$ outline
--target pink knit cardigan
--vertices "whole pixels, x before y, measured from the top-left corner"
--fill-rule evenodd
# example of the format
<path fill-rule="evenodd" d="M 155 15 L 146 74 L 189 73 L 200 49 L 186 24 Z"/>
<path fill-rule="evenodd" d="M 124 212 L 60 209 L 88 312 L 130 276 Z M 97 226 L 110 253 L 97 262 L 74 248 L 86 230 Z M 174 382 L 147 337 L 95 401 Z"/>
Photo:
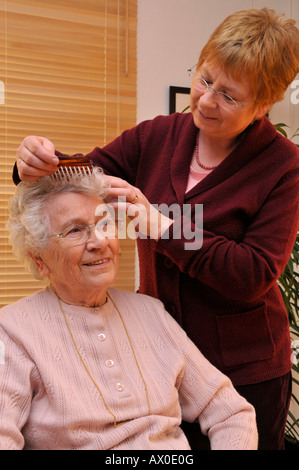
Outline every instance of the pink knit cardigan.
<path fill-rule="evenodd" d="M 131 340 L 131 345 L 118 313 L 110 300 L 102 307 L 95 309 L 62 304 L 67 319 L 79 350 L 100 389 L 107 404 L 117 417 L 118 422 L 127 421 L 115 429 L 111 415 L 107 410 L 99 392 L 85 370 L 75 349 L 55 294 L 49 288 L 0 310 L 0 449 L 81 449 L 92 450 L 189 449 L 189 445 L 179 425 L 182 419 L 192 422 L 198 419 L 203 433 L 209 436 L 212 449 L 257 449 L 257 433 L 254 410 L 234 389 L 229 379 L 206 360 L 158 300 L 142 295 L 111 289 L 110 294 L 121 312 Z M 142 379 L 132 352 L 132 344 L 144 381 Z M 147 402 L 144 383 L 147 387 L 151 414 Z"/>

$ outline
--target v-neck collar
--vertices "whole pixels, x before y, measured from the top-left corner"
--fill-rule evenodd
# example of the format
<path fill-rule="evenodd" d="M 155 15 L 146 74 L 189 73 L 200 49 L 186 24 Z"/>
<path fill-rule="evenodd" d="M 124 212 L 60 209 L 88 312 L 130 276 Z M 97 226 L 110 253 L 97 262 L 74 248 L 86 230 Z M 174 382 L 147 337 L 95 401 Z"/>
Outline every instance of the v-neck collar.
<path fill-rule="evenodd" d="M 219 184 L 237 172 L 249 162 L 259 155 L 260 151 L 272 141 L 276 135 L 276 128 L 269 122 L 267 118 L 257 121 L 246 129 L 244 138 L 239 143 L 235 149 L 219 164 L 217 168 L 210 173 L 201 181 L 185 194 L 190 170 L 190 166 L 196 142 L 198 130 L 193 121 L 192 115 L 190 112 L 180 131 L 170 165 L 170 175 L 172 184 L 179 204 L 181 205 L 187 200 Z M 182 132 L 186 137 L 182 136 Z"/>

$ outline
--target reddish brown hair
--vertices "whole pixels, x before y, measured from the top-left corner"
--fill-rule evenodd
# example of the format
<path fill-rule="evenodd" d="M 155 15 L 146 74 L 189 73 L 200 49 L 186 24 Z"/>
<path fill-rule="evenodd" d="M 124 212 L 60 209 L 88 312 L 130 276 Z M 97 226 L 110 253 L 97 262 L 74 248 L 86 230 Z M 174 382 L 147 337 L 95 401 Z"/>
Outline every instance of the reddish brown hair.
<path fill-rule="evenodd" d="M 238 81 L 247 76 L 257 106 L 266 103 L 272 104 L 283 99 L 286 89 L 295 78 L 299 70 L 299 32 L 294 19 L 287 19 L 282 15 L 277 15 L 275 11 L 267 8 L 258 10 L 254 9 L 236 12 L 225 19 L 216 29 L 203 49 L 199 58 L 197 69 L 206 61 L 218 66 Z"/>

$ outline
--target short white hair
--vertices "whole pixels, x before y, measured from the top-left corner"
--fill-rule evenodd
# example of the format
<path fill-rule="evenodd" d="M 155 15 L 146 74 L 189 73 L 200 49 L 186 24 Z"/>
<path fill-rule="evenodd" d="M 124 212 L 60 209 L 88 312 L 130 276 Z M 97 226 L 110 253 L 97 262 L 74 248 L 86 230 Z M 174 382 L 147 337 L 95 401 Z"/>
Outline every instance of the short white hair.
<path fill-rule="evenodd" d="M 84 175 L 78 174 L 65 177 L 61 177 L 45 176 L 33 182 L 21 182 L 17 187 L 14 195 L 9 202 L 9 218 L 6 226 L 10 233 L 9 241 L 13 249 L 14 256 L 21 260 L 37 279 L 41 280 L 43 279 L 30 255 L 38 256 L 40 252 L 46 248 L 49 240 L 50 222 L 47 207 L 48 200 L 57 194 L 67 192 L 82 193 L 100 197 L 104 200 L 106 196 L 106 192 L 108 187 L 107 180 L 100 168 L 95 168 L 91 175 Z"/>

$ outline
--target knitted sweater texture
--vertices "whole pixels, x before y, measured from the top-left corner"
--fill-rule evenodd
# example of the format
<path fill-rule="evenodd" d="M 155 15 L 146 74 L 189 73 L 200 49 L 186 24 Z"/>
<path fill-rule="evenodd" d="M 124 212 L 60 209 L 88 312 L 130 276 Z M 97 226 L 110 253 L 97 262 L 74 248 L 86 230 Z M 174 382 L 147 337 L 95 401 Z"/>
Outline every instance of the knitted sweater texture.
<path fill-rule="evenodd" d="M 192 422 L 198 419 L 203 433 L 209 435 L 212 449 L 257 449 L 257 435 L 254 410 L 234 389 L 229 379 L 207 361 L 176 322 L 165 310 L 161 302 L 144 295 L 110 289 L 109 293 L 122 315 L 130 340 L 119 315 L 110 299 L 101 307 L 94 309 L 62 304 L 71 331 L 81 355 L 99 388 L 108 406 L 122 424 L 116 428 L 99 392 L 87 373 L 77 352 L 55 295 L 49 287 L 34 295 L 2 309 L 0 315 L 0 450 L 29 449 L 125 450 L 152 449 L 189 449 L 189 445 L 179 425 L 182 419 Z M 133 354 L 132 346 L 144 380 L 143 381 Z M 144 382 L 147 388 L 151 413 L 149 409 Z"/>
<path fill-rule="evenodd" d="M 102 167 L 106 173 L 123 178 L 140 189 L 150 202 L 157 205 L 161 211 L 174 206 L 182 208 L 177 217 L 170 214 L 175 220 L 169 231 L 169 237 L 161 237 L 157 242 L 151 238 L 137 240 L 139 254 L 140 282 L 139 292 L 159 299 L 209 361 L 230 378 L 235 386 L 253 384 L 282 376 L 291 370 L 291 345 L 288 318 L 277 280 L 288 262 L 298 230 L 299 218 L 299 150 L 294 144 L 277 132 L 266 117 L 249 127 L 233 152 L 212 172 L 186 193 L 192 157 L 198 133 L 191 113 L 183 114 L 178 113 L 168 116 L 160 116 L 150 121 L 146 121 L 129 130 L 102 149 L 96 148 L 88 155 L 93 163 Z M 196 221 L 196 205 L 203 206 L 203 229 Z M 186 236 L 190 231 L 195 234 L 193 241 Z M 202 238 L 202 247 L 193 242 Z"/>
<path fill-rule="evenodd" d="M 182 217 L 178 216 L 169 231 L 169 239 L 161 237 L 157 242 L 151 238 L 137 240 L 139 255 L 140 281 L 139 292 L 160 299 L 171 314 L 208 360 L 230 378 L 235 386 L 253 384 L 283 376 L 291 370 L 291 346 L 288 317 L 277 281 L 288 261 L 298 232 L 299 216 L 299 150 L 294 144 L 277 132 L 266 117 L 249 126 L 236 148 L 220 165 L 190 190 L 186 192 L 192 158 L 198 133 L 191 113 L 176 113 L 169 116 L 160 116 L 150 121 L 146 121 L 127 131 L 103 148 L 97 147 L 88 155 L 92 163 L 103 168 L 107 174 L 120 177 L 139 188 L 151 203 L 157 205 L 162 212 L 174 206 L 180 206 Z M 196 225 L 195 208 L 198 204 L 203 206 L 203 230 Z M 191 231 L 196 239 L 203 239 L 200 248 L 184 235 L 185 226 L 187 235 Z M 15 164 L 14 181 L 19 182 L 18 172 Z M 187 209 L 186 216 L 183 211 L 184 204 Z"/>

